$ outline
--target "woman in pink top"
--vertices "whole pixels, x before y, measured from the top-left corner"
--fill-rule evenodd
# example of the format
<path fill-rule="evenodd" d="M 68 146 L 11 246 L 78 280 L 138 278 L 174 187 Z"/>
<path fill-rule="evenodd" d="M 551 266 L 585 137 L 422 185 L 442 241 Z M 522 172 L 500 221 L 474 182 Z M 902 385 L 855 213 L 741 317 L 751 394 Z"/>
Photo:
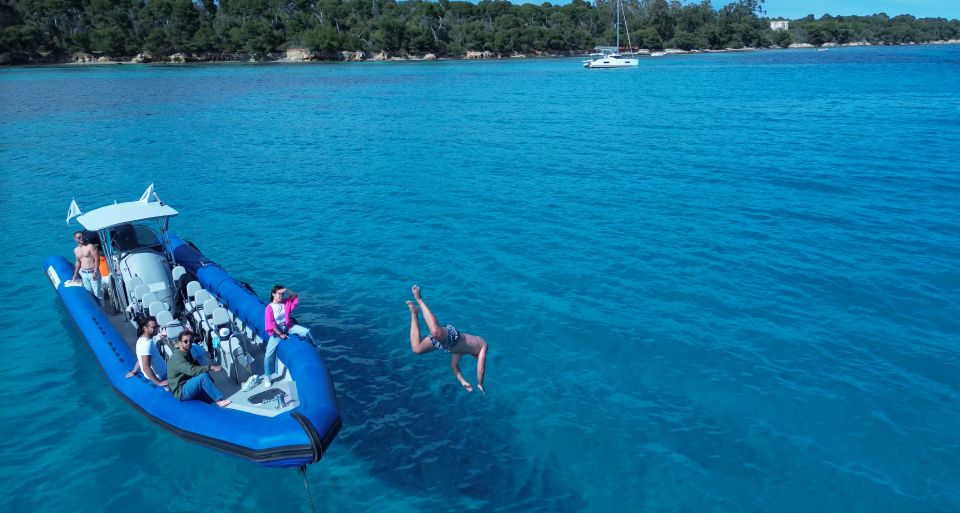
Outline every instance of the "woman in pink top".
<path fill-rule="evenodd" d="M 269 388 L 272 384 L 271 376 L 274 370 L 277 348 L 281 340 L 287 339 L 289 334 L 294 334 L 304 338 L 316 345 L 308 329 L 291 321 L 291 314 L 299 301 L 296 293 L 288 290 L 281 285 L 275 285 L 271 292 L 271 302 L 265 307 L 265 330 L 270 337 L 267 344 L 264 362 L 264 371 L 265 385 Z"/>

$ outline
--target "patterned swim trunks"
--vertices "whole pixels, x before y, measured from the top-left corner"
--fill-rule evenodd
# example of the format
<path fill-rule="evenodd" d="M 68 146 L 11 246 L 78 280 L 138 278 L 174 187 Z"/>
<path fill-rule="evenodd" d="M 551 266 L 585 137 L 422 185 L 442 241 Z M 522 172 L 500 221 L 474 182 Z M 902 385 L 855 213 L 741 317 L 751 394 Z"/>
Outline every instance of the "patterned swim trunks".
<path fill-rule="evenodd" d="M 430 338 L 431 342 L 435 349 L 450 353 L 452 348 L 457 345 L 461 337 L 461 333 L 452 325 L 446 324 L 447 336 L 445 341 L 441 341 L 431 336 Z"/>

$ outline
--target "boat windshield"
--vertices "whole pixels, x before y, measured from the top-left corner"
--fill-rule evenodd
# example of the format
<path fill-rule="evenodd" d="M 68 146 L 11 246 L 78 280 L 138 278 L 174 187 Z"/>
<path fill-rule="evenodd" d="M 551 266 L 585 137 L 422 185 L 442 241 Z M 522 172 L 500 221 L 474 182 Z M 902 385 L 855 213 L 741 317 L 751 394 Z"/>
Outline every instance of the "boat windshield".
<path fill-rule="evenodd" d="M 158 252 L 163 252 L 162 241 L 157 232 L 152 228 L 148 226 L 140 224 L 125 223 L 110 228 L 110 236 L 114 249 L 119 252 L 127 252 L 144 249 L 147 249 Z"/>

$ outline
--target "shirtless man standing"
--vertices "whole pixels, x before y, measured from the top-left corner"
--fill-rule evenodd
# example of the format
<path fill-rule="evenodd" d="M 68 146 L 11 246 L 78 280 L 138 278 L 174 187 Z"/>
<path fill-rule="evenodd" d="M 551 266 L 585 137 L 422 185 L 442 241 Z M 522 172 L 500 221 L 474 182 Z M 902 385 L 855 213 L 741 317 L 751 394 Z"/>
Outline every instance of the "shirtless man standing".
<path fill-rule="evenodd" d="M 99 300 L 101 297 L 101 278 L 99 268 L 99 253 L 95 245 L 86 241 L 86 239 L 82 231 L 78 231 L 74 233 L 74 238 L 77 243 L 74 253 L 76 258 L 75 271 L 72 280 L 76 281 L 78 277 L 82 278 L 83 286 Z"/>
<path fill-rule="evenodd" d="M 460 384 L 469 392 L 473 391 L 472 387 L 463 376 L 458 365 L 463 354 L 469 354 L 477 357 L 477 387 L 485 396 L 485 390 L 483 384 L 488 343 L 481 337 L 461 332 L 451 325 L 442 328 L 422 298 L 419 286 L 414 285 L 411 292 L 419 305 L 420 309 L 411 301 L 406 302 L 411 314 L 410 340 L 412 351 L 419 354 L 431 352 L 436 349 L 453 354 L 450 366 Z M 429 329 L 430 335 L 421 339 L 418 313 L 421 308 Z"/>

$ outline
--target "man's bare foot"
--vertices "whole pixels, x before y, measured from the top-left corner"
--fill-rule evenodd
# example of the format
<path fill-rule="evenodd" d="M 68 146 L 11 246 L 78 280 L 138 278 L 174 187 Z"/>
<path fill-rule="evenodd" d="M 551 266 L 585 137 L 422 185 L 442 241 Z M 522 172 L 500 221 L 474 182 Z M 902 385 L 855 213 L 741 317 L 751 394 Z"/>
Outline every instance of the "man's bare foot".
<path fill-rule="evenodd" d="M 464 381 L 465 382 L 461 382 L 461 385 L 465 388 L 467 392 L 473 392 L 473 388 L 469 383 Z"/>
<path fill-rule="evenodd" d="M 412 293 L 414 297 L 417 301 L 421 301 L 422 299 L 420 289 L 421 288 L 417 285 L 413 285 L 411 289 Z"/>
<path fill-rule="evenodd" d="M 419 310 L 413 301 L 408 301 L 405 302 L 409 309 L 411 314 L 416 315 L 419 311 Z"/>
<path fill-rule="evenodd" d="M 478 388 L 485 397 L 485 390 L 482 384 L 478 384 L 477 386 Z"/>
<path fill-rule="evenodd" d="M 231 401 L 227 399 L 225 399 L 216 402 L 219 407 L 225 407 L 231 404 Z"/>

